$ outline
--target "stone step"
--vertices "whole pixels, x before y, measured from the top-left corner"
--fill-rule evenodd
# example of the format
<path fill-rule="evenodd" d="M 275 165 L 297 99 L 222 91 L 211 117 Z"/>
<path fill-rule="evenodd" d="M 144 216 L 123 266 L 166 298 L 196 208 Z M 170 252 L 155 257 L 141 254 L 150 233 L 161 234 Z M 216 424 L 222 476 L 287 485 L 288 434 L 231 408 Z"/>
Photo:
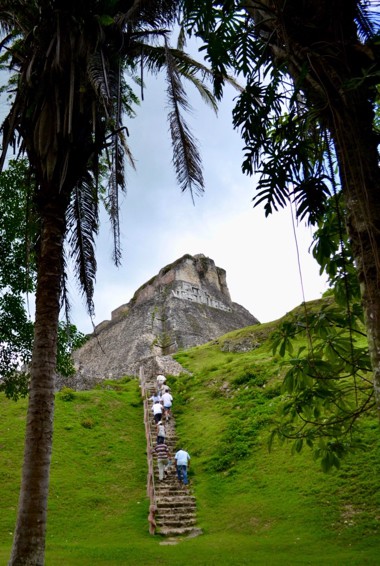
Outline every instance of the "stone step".
<path fill-rule="evenodd" d="M 165 486 L 172 486 L 177 485 L 175 486 L 180 487 L 178 483 L 178 480 L 174 468 L 168 470 L 166 475 L 162 481 L 161 479 L 160 481 L 157 467 L 155 465 L 154 470 L 154 476 L 156 487 L 160 485 Z"/>
<path fill-rule="evenodd" d="M 175 491 L 187 493 L 188 489 L 185 488 L 179 485 L 177 479 L 174 475 L 169 473 L 163 480 L 159 480 L 155 473 L 155 485 L 156 489 L 165 490 L 175 490 Z"/>
<path fill-rule="evenodd" d="M 190 498 L 186 498 L 186 499 L 178 497 L 174 498 L 169 498 L 167 497 L 163 498 L 157 497 L 156 501 L 157 507 L 161 508 L 182 507 L 190 508 L 191 507 L 195 508 L 196 504 L 195 500 Z"/>
<path fill-rule="evenodd" d="M 170 528 L 166 527 L 160 527 L 158 530 L 158 534 L 160 534 L 164 536 L 176 536 L 187 535 L 187 536 L 191 535 L 195 536 L 200 534 L 202 533 L 201 529 L 190 526 L 188 527 L 174 527 Z"/>
<path fill-rule="evenodd" d="M 184 519 L 191 518 L 195 519 L 196 515 L 196 507 L 168 507 L 164 508 L 157 506 L 156 515 L 161 518 L 173 519 L 184 518 Z"/>
<path fill-rule="evenodd" d="M 192 524 L 195 524 L 196 520 L 196 514 L 192 511 L 185 510 L 179 513 L 162 513 L 156 512 L 155 519 L 161 523 L 166 522 L 169 524 L 169 521 L 184 521 L 183 526 L 186 524 L 186 521 L 192 521 Z"/>
<path fill-rule="evenodd" d="M 166 429 L 166 437 L 165 435 L 166 440 L 175 444 L 177 441 L 178 440 L 175 434 L 173 434 L 171 430 Z M 156 429 L 154 429 L 150 431 L 150 435 L 155 444 L 156 440 L 157 433 Z"/>
<path fill-rule="evenodd" d="M 169 451 L 172 455 L 173 458 L 174 456 L 176 451 L 176 447 L 177 443 L 176 439 L 174 439 L 169 437 L 165 439 L 165 443 L 166 443 L 169 449 Z M 154 437 L 152 434 L 153 445 L 152 450 L 156 445 L 156 434 L 154 434 Z"/>
<path fill-rule="evenodd" d="M 190 504 L 195 506 L 196 502 L 195 497 L 190 494 L 184 494 L 184 491 L 178 492 L 169 492 L 171 491 L 164 492 L 160 492 L 156 490 L 156 501 L 160 504 L 164 506 L 176 504 L 179 506 L 183 506 L 185 504 Z"/>
<path fill-rule="evenodd" d="M 185 492 L 184 490 L 180 490 L 182 491 L 176 495 L 176 500 L 181 501 L 194 501 L 195 503 L 195 496 L 190 493 L 191 492 Z M 159 496 L 157 496 L 157 500 L 164 503 L 166 502 L 170 502 L 174 499 L 168 494 L 162 494 Z"/>
<path fill-rule="evenodd" d="M 171 426 L 164 423 L 166 433 L 166 437 L 168 437 L 172 439 L 177 439 L 176 432 L 175 434 L 175 429 L 171 427 Z M 149 423 L 150 429 L 150 435 L 154 438 L 156 437 L 157 433 L 156 423 Z"/>
<path fill-rule="evenodd" d="M 184 504 L 191 504 L 195 505 L 196 503 L 195 498 L 190 495 L 187 496 L 182 493 L 177 493 L 173 494 L 167 493 L 156 493 L 156 501 L 163 505 L 177 503 L 180 507 Z"/>
<path fill-rule="evenodd" d="M 187 515 L 195 517 L 196 511 L 196 506 L 178 506 L 174 505 L 169 507 L 170 506 L 163 506 L 157 505 L 156 509 L 156 513 L 160 516 L 166 516 L 171 517 L 169 516 Z"/>
<path fill-rule="evenodd" d="M 156 493 L 157 497 L 169 497 L 173 499 L 174 498 L 180 498 L 184 495 L 186 495 L 186 493 L 184 490 L 180 490 L 176 488 L 164 488 L 160 486 L 159 485 L 156 489 Z"/>
<path fill-rule="evenodd" d="M 190 504 L 183 504 L 175 502 L 174 502 L 170 505 L 165 504 L 163 505 L 157 504 L 156 508 L 158 513 L 162 514 L 173 513 L 171 512 L 180 513 L 184 512 L 189 513 L 195 513 L 196 511 L 196 505 Z"/>
<path fill-rule="evenodd" d="M 175 432 L 173 428 L 169 425 L 165 425 L 166 432 L 167 436 L 175 438 Z M 151 434 L 156 434 L 156 423 L 150 423 L 150 426 Z"/>
<path fill-rule="evenodd" d="M 159 480 L 155 481 L 155 485 L 156 491 L 162 494 L 166 491 L 168 495 L 175 493 L 179 495 L 185 495 L 190 494 L 190 489 L 186 487 L 179 486 L 177 481 L 171 481 L 168 477 L 166 480 L 160 481 Z"/>
<path fill-rule="evenodd" d="M 169 519 L 167 518 L 163 518 L 161 519 L 156 517 L 156 524 L 165 528 L 182 528 L 187 527 L 194 526 L 196 522 L 196 518 L 177 518 L 179 519 L 173 518 Z"/>
<path fill-rule="evenodd" d="M 166 435 L 167 436 L 171 438 L 176 438 L 175 429 L 173 428 L 169 425 L 165 425 Z M 157 434 L 156 423 L 150 423 L 150 432 L 152 436 Z"/>
<path fill-rule="evenodd" d="M 163 497 L 172 502 L 177 501 L 181 502 L 184 501 L 193 501 L 190 499 L 184 499 L 183 496 L 183 492 L 167 491 L 162 491 L 156 490 L 156 499 L 162 501 Z"/>
<path fill-rule="evenodd" d="M 175 484 L 171 486 L 169 485 L 164 485 L 160 483 L 159 482 L 157 486 L 156 484 L 156 494 L 160 496 L 177 497 L 185 496 L 191 494 L 188 490 L 184 488 L 180 488 Z"/>
<path fill-rule="evenodd" d="M 178 481 L 174 467 L 172 466 L 171 470 L 170 468 L 169 468 L 166 475 L 163 480 L 159 479 L 158 469 L 155 469 L 154 478 L 157 486 L 161 484 L 163 486 L 172 486 L 177 485 L 175 486 L 180 487 L 178 483 Z"/>
<path fill-rule="evenodd" d="M 184 487 L 180 485 L 179 484 L 176 477 L 172 474 L 169 473 L 163 480 L 159 480 L 158 476 L 155 474 L 154 478 L 155 480 L 155 485 L 156 489 L 161 489 L 163 490 L 168 489 L 185 492 L 186 494 L 189 490 L 189 488 Z"/>

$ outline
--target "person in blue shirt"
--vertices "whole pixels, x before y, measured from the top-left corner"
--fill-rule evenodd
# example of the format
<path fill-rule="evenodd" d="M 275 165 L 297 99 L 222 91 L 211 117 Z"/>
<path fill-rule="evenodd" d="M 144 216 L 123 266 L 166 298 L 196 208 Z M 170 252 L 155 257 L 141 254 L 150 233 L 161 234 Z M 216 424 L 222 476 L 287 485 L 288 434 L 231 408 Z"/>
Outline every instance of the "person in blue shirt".
<path fill-rule="evenodd" d="M 188 485 L 188 469 L 190 461 L 190 455 L 185 450 L 181 449 L 175 453 L 175 458 L 177 475 L 179 482 L 185 484 L 183 485 Z"/>

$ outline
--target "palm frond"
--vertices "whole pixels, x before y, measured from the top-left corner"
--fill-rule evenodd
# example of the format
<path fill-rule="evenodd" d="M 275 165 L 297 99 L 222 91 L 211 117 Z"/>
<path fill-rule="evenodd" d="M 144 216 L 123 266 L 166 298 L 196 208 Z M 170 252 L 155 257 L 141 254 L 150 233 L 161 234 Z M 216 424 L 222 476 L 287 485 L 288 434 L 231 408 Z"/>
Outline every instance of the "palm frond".
<path fill-rule="evenodd" d="M 95 190 L 94 181 L 91 175 L 87 173 L 75 189 L 67 212 L 67 219 L 68 241 L 71 249 L 71 253 L 80 287 L 85 297 L 89 314 L 93 317 L 94 311 L 93 298 L 94 286 L 96 271 L 95 246 L 94 239 L 98 232 L 98 198 Z"/>
<path fill-rule="evenodd" d="M 375 35 L 379 28 L 380 22 L 380 15 L 379 11 L 380 7 L 380 2 L 377 0 L 363 0 L 357 3 L 357 11 L 356 20 L 358 28 L 359 37 L 365 42 L 372 38 Z"/>
<path fill-rule="evenodd" d="M 216 111 L 217 107 L 216 97 L 206 85 L 206 79 L 212 83 L 214 78 L 212 70 L 203 63 L 194 59 L 189 55 L 180 49 L 174 49 L 167 46 L 161 46 L 149 45 L 145 44 L 139 44 L 143 58 L 143 64 L 148 71 L 154 74 L 158 74 L 167 64 L 167 50 L 169 50 L 176 67 L 180 76 L 193 84 L 200 94 L 203 100 L 208 104 Z M 241 93 L 244 89 L 232 75 L 225 75 L 223 78 L 224 82 L 228 84 Z M 209 94 L 205 94 L 207 90 Z"/>
<path fill-rule="evenodd" d="M 107 117 L 109 116 L 110 94 L 110 73 L 106 66 L 104 55 L 100 49 L 89 58 L 87 67 L 88 79 L 99 99 L 102 105 Z"/>
<path fill-rule="evenodd" d="M 62 260 L 63 266 L 61 284 L 61 310 L 63 307 L 65 314 L 65 319 L 68 323 L 70 320 L 70 313 L 71 307 L 68 288 L 69 288 L 68 281 L 67 258 L 66 251 Z"/>
<path fill-rule="evenodd" d="M 177 41 L 177 49 L 181 51 L 183 51 L 186 44 L 186 31 L 182 25 L 180 26 L 180 30 Z"/>
<path fill-rule="evenodd" d="M 176 171 L 178 183 L 182 192 L 189 190 L 193 199 L 194 197 L 194 192 L 200 194 L 204 191 L 204 182 L 200 155 L 198 151 L 197 144 L 181 114 L 181 108 L 188 112 L 191 108 L 189 104 L 176 66 L 169 49 L 166 50 L 167 64 L 167 78 L 168 88 L 167 88 L 170 110 L 168 116 L 173 148 L 173 163 Z"/>
<path fill-rule="evenodd" d="M 121 256 L 120 233 L 119 206 L 119 187 L 125 188 L 124 181 L 124 152 L 120 140 L 119 135 L 115 133 L 113 136 L 111 159 L 111 169 L 108 187 L 108 209 L 113 235 L 113 260 L 116 266 L 120 266 Z"/>
<path fill-rule="evenodd" d="M 148 25 L 155 29 L 174 24 L 178 18 L 178 3 L 173 0 L 134 0 L 131 7 L 131 2 L 127 0 L 125 9 L 122 2 L 119 3 L 119 14 L 117 20 L 118 25 L 125 27 L 132 23 L 135 29 L 142 23 L 145 27 Z"/>
<path fill-rule="evenodd" d="M 207 105 L 211 107 L 213 111 L 217 114 L 218 110 L 218 105 L 214 95 L 212 91 L 198 78 L 194 75 L 187 75 L 185 78 L 189 80 L 194 86 L 198 91 L 202 99 Z"/>

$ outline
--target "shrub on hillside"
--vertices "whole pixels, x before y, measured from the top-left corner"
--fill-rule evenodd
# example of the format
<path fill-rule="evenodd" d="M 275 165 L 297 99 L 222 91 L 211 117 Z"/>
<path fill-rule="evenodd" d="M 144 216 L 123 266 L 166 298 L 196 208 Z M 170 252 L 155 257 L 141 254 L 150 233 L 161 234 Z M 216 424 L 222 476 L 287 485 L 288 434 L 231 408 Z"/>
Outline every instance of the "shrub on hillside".
<path fill-rule="evenodd" d="M 74 400 L 75 396 L 75 391 L 72 389 L 67 387 L 63 387 L 59 394 L 59 399 L 63 400 L 61 401 L 69 402 Z"/>

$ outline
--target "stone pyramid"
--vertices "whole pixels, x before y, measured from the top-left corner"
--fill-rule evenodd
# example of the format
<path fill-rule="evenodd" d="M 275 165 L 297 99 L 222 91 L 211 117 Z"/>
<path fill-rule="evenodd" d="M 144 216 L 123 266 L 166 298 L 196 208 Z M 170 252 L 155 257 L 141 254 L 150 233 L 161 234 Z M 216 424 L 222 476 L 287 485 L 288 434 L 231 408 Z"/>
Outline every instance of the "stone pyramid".
<path fill-rule="evenodd" d="M 74 360 L 77 370 L 76 376 L 66 384 L 77 389 L 84 389 L 103 379 L 116 379 L 126 375 L 138 375 L 140 366 L 143 364 L 148 374 L 158 372 L 178 374 L 181 370 L 171 358 L 171 354 L 177 351 L 205 343 L 230 331 L 258 323 L 257 319 L 245 308 L 232 301 L 227 285 L 225 270 L 215 266 L 214 261 L 201 254 L 193 256 L 187 254 L 161 269 L 158 274 L 139 288 L 130 301 L 113 311 L 111 319 L 98 325 L 86 344 L 74 353 Z"/>

